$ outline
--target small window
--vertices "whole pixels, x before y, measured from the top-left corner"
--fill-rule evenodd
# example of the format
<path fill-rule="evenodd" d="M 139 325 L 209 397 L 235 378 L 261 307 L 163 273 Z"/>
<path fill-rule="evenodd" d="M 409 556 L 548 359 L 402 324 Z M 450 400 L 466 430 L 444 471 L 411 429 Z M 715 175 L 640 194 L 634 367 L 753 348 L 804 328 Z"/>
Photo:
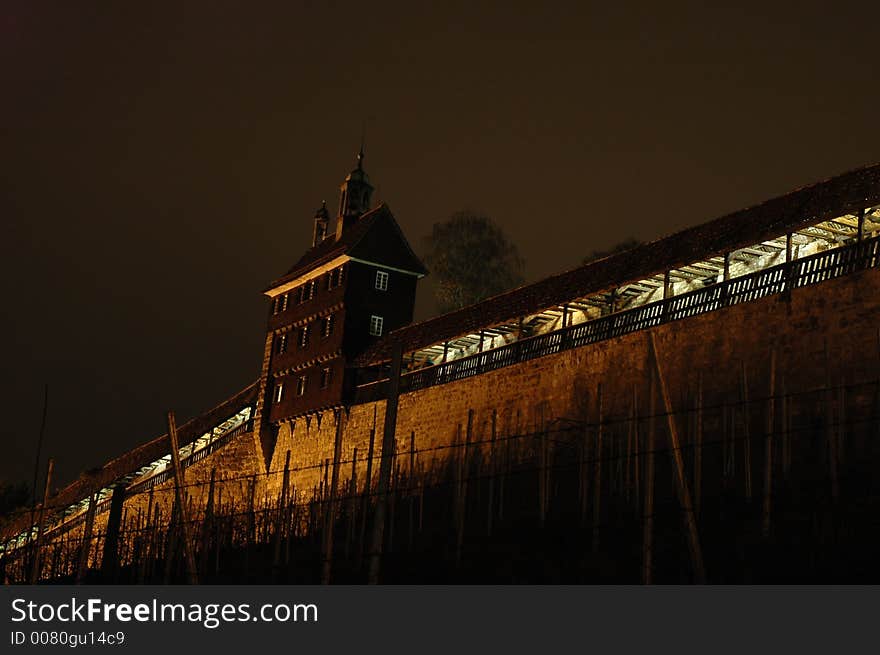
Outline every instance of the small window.
<path fill-rule="evenodd" d="M 275 387 L 274 396 L 274 403 L 277 404 L 281 402 L 283 398 L 283 392 L 284 386 L 283 382 L 278 382 Z"/>
<path fill-rule="evenodd" d="M 302 303 L 306 302 L 314 297 L 317 284 L 317 280 L 313 279 L 298 288 L 298 302 Z"/>
<path fill-rule="evenodd" d="M 328 337 L 332 334 L 334 325 L 334 315 L 330 314 L 332 315 L 327 316 L 322 319 L 321 332 L 323 337 Z"/>
<path fill-rule="evenodd" d="M 327 289 L 331 290 L 338 287 L 342 285 L 343 277 L 343 267 L 341 266 L 334 269 L 328 273 L 327 280 Z"/>
<path fill-rule="evenodd" d="M 325 389 L 329 387 L 332 379 L 332 371 L 331 367 L 326 367 L 322 369 L 321 376 L 321 388 Z"/>
<path fill-rule="evenodd" d="M 287 306 L 288 294 L 283 294 L 275 298 L 273 305 L 273 314 L 277 314 L 282 312 L 286 310 Z"/>
<path fill-rule="evenodd" d="M 307 376 L 300 376 L 297 381 L 297 395 L 302 397 L 305 393 L 307 388 Z"/>
<path fill-rule="evenodd" d="M 373 336 L 380 336 L 382 335 L 384 320 L 382 316 L 371 315 L 370 322 L 369 334 Z"/>
<path fill-rule="evenodd" d="M 300 329 L 299 334 L 298 343 L 300 349 L 306 349 L 309 344 L 309 326 L 305 325 Z"/>
<path fill-rule="evenodd" d="M 285 334 L 277 335 L 275 339 L 275 350 L 276 354 L 281 354 L 286 352 L 288 344 L 288 336 L 285 332 Z"/>
<path fill-rule="evenodd" d="M 383 291 L 387 291 L 389 275 L 386 271 L 377 271 L 375 281 L 375 289 Z"/>

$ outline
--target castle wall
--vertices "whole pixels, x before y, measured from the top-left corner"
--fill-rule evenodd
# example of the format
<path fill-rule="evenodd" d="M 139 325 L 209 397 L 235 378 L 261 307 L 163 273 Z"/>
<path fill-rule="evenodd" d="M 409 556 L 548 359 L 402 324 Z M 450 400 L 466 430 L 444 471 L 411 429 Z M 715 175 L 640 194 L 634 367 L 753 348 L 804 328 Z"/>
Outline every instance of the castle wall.
<path fill-rule="evenodd" d="M 769 380 L 771 351 L 776 352 L 776 394 L 804 392 L 803 401 L 791 403 L 792 421 L 815 425 L 824 418 L 823 396 L 807 393 L 824 387 L 828 379 L 834 387 L 849 386 L 842 396 L 836 396 L 836 413 L 844 412 L 855 427 L 849 437 L 864 445 L 871 423 L 858 419 L 874 415 L 878 401 L 875 383 L 880 372 L 880 270 L 874 269 L 793 291 L 790 297 L 775 296 L 652 328 L 674 411 L 691 408 L 698 380 L 702 376 L 704 406 L 711 407 L 738 400 L 744 372 L 753 407 L 751 411 L 752 435 L 761 435 L 766 425 L 765 400 L 770 394 Z M 414 439 L 416 468 L 440 467 L 466 437 L 469 410 L 473 412 L 471 443 L 487 451 L 494 411 L 498 436 L 538 433 L 543 427 L 566 424 L 566 419 L 594 424 L 598 417 L 597 388 L 602 383 L 602 419 L 611 422 L 628 417 L 636 394 L 641 414 L 646 414 L 650 366 L 648 330 L 532 360 L 470 378 L 409 393 L 400 396 L 396 434 L 397 464 L 405 475 L 410 464 L 410 439 Z M 186 470 L 186 493 L 192 501 L 192 520 L 203 517 L 212 468 L 215 472 L 215 503 L 223 503 L 219 511 L 245 512 L 252 500 L 258 509 L 276 502 L 281 490 L 286 456 L 290 450 L 290 486 L 299 501 L 309 501 L 331 475 L 338 416 L 343 421 L 339 486 L 345 490 L 351 475 L 353 453 L 357 449 L 356 471 L 359 490 L 363 488 L 371 430 L 376 429 L 372 481 L 377 481 L 386 401 L 353 406 L 348 413 L 328 411 L 281 426 L 267 473 L 257 433 L 244 433 Z M 137 521 L 146 526 L 149 492 L 126 498 L 123 512 L 127 533 Z M 154 487 L 153 507 L 160 507 L 160 524 L 167 525 L 173 501 L 173 479 Z M 707 411 L 706 438 L 721 432 L 719 421 Z M 94 535 L 105 532 L 109 511 L 95 517 Z M 529 455 L 531 436 L 516 440 L 518 454 Z M 83 530 L 82 525 L 66 534 L 71 544 L 75 544 Z M 762 452 L 756 447 L 754 470 L 757 486 Z M 92 564 L 99 562 L 100 539 L 93 542 Z M 608 428 L 609 448 L 613 450 L 614 429 Z M 706 469 L 703 484 L 710 486 L 712 472 Z M 657 433 L 663 447 L 667 435 L 664 428 Z M 687 430 L 680 415 L 677 419 L 686 438 Z"/>
<path fill-rule="evenodd" d="M 660 360 L 675 410 L 686 408 L 702 373 L 705 406 L 739 397 L 743 371 L 752 400 L 769 396 L 770 350 L 776 350 L 776 395 L 784 383 L 787 394 L 821 388 L 829 374 L 834 385 L 877 380 L 880 351 L 880 271 L 875 269 L 792 291 L 789 297 L 777 296 L 734 306 L 653 328 Z M 650 366 L 647 330 L 525 362 L 470 378 L 405 394 L 400 397 L 396 435 L 400 466 L 404 472 L 409 464 L 410 437 L 414 434 L 417 464 L 427 467 L 447 456 L 461 426 L 463 441 L 470 409 L 474 412 L 472 441 L 488 440 L 493 410 L 497 413 L 498 436 L 536 431 L 539 426 L 566 419 L 595 421 L 597 416 L 597 386 L 603 384 L 603 421 L 628 416 L 634 390 L 646 407 Z M 279 492 L 287 450 L 291 451 L 291 481 L 300 494 L 310 495 L 322 483 L 328 458 L 332 464 L 336 423 L 332 412 L 326 412 L 321 421 L 298 419 L 290 429 L 283 427 L 278 435 L 267 481 L 270 497 Z M 370 431 L 375 425 L 374 485 L 377 474 L 386 401 L 354 406 L 344 419 L 340 484 L 350 479 L 352 451 L 358 449 L 357 475 L 360 487 L 364 478 Z M 856 389 L 846 400 L 850 414 L 871 412 L 874 400 L 872 386 Z M 793 413 L 805 415 L 822 409 L 808 404 L 792 407 Z M 760 407 L 751 412 L 756 431 L 762 430 Z M 826 343 L 830 367 L 826 367 Z"/>

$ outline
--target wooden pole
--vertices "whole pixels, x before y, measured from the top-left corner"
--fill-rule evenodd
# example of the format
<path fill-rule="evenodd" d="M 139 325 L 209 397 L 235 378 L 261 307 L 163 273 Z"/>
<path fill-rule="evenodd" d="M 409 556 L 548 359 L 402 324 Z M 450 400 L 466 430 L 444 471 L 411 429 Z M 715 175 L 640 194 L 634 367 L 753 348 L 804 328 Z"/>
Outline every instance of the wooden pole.
<path fill-rule="evenodd" d="M 91 547 L 91 540 L 95 516 L 96 502 L 96 498 L 93 493 L 89 499 L 89 503 L 86 516 L 76 575 L 76 584 L 82 584 L 88 569 L 88 564 Z"/>
<path fill-rule="evenodd" d="M 375 437 L 375 412 L 374 414 L 374 425 L 369 434 L 369 441 L 364 485 L 362 494 L 361 513 L 358 541 L 358 549 L 356 555 L 356 568 L 360 570 L 366 537 L 366 524 L 370 500 L 372 481 L 372 473 L 374 453 Z"/>
<path fill-rule="evenodd" d="M 842 370 L 838 387 L 837 400 L 838 415 L 836 423 L 837 425 L 836 435 L 838 464 L 841 469 L 846 469 L 847 421 L 847 396 L 846 373 Z"/>
<path fill-rule="evenodd" d="M 762 533 L 765 538 L 769 537 L 771 520 L 772 486 L 773 458 L 773 437 L 775 413 L 775 397 L 776 357 L 776 347 L 771 349 L 769 380 L 769 392 L 767 422 L 765 441 L 765 457 L 764 488 Z"/>
<path fill-rule="evenodd" d="M 148 498 L 148 505 L 145 517 L 144 543 L 144 547 L 142 551 L 138 568 L 138 584 L 144 584 L 148 570 L 148 563 L 153 554 L 152 524 L 155 486 L 150 487 Z"/>
<path fill-rule="evenodd" d="M 627 424 L 627 430 L 626 449 L 624 479 L 624 493 L 628 502 L 630 500 L 633 488 L 633 470 L 632 470 L 634 454 L 634 442 L 636 431 L 635 405 L 631 402 Z"/>
<path fill-rule="evenodd" d="M 342 445 L 344 418 L 344 409 L 339 409 L 336 413 L 336 428 L 332 471 L 329 495 L 329 502 L 326 508 L 325 528 L 324 539 L 322 577 L 322 584 L 330 584 L 333 555 L 333 537 L 336 513 L 336 501 Z"/>
<path fill-rule="evenodd" d="M 674 415 L 656 347 L 655 336 L 653 330 L 649 334 L 652 357 L 654 361 L 658 384 L 664 406 L 675 473 L 674 477 L 676 489 L 683 516 L 695 580 L 697 584 L 705 584 L 705 572 L 701 548 L 690 494 L 685 474 L 684 465 Z"/>
<path fill-rule="evenodd" d="M 589 463 L 588 459 L 590 435 L 589 416 L 588 410 L 585 412 L 581 443 L 579 451 L 580 460 L 579 473 L 580 516 L 582 525 L 586 525 L 586 517 L 589 500 L 590 490 L 589 477 L 587 473 Z"/>
<path fill-rule="evenodd" d="M 497 409 L 492 409 L 491 426 L 490 451 L 488 503 L 487 520 L 487 535 L 491 537 L 493 525 L 494 503 L 494 490 L 496 471 L 496 449 Z"/>
<path fill-rule="evenodd" d="M 345 557 L 348 561 L 352 541 L 354 536 L 354 528 L 356 520 L 357 510 L 357 470 L 358 448 L 354 446 L 352 456 L 350 477 L 349 484 L 349 517 L 346 536 L 345 547 Z"/>
<path fill-rule="evenodd" d="M 694 505 L 695 515 L 699 517 L 701 502 L 702 478 L 703 440 L 703 375 L 701 370 L 698 375 L 696 406 L 695 428 L 694 443 Z"/>
<path fill-rule="evenodd" d="M 791 456 L 789 427 L 790 419 L 790 401 L 787 395 L 786 379 L 785 375 L 780 375 L 780 386 L 781 414 L 781 423 L 782 461 L 783 475 L 787 481 L 790 470 Z"/>
<path fill-rule="evenodd" d="M 400 373 L 402 358 L 402 348 L 400 343 L 396 342 L 393 346 L 391 370 L 388 388 L 388 398 L 386 402 L 381 460 L 377 494 L 377 505 L 374 519 L 370 550 L 370 559 L 368 575 L 368 584 L 378 584 L 380 572 L 383 543 L 387 497 L 392 469 L 392 460 L 395 437 L 399 390 Z"/>
<path fill-rule="evenodd" d="M 747 500 L 751 501 L 752 497 L 752 486 L 750 426 L 750 412 L 747 373 L 744 359 L 741 363 L 740 391 L 742 412 L 743 430 L 744 468 L 745 494 Z"/>
<path fill-rule="evenodd" d="M 173 465 L 175 497 L 178 508 L 178 517 L 181 523 L 181 534 L 184 545 L 187 579 L 189 584 L 198 584 L 197 572 L 192 542 L 190 538 L 189 527 L 189 520 L 186 505 L 183 501 L 182 489 L 185 481 L 184 473 L 179 458 L 179 445 L 174 411 L 169 411 L 167 415 L 168 432 L 171 443 L 171 457 Z"/>
<path fill-rule="evenodd" d="M 49 458 L 44 490 L 43 500 L 38 513 L 38 519 L 36 527 L 37 533 L 33 551 L 32 564 L 30 575 L 30 584 L 36 584 L 40 577 L 41 565 L 41 552 L 44 529 L 43 524 L 49 496 L 54 468 L 54 459 Z"/>
<path fill-rule="evenodd" d="M 37 451 L 34 464 L 33 480 L 31 490 L 31 497 L 32 495 L 31 505 L 30 522 L 32 527 L 34 523 L 35 512 L 36 514 L 38 476 L 47 417 L 48 399 L 48 382 L 44 387 L 44 398 L 41 422 L 37 446 Z M 29 532 L 28 539 L 28 543 L 31 537 Z"/>
<path fill-rule="evenodd" d="M 641 501 L 640 482 L 640 440 L 638 392 L 637 385 L 633 383 L 632 392 L 632 401 L 633 431 L 634 435 L 633 446 L 633 482 L 635 507 L 637 511 Z"/>
<path fill-rule="evenodd" d="M 119 538 L 121 530 L 125 488 L 121 485 L 114 487 L 111 499 L 109 515 L 106 530 L 101 567 L 102 583 L 109 584 L 115 582 L 119 557 Z"/>
<path fill-rule="evenodd" d="M 500 477 L 499 481 L 498 502 L 498 520 L 502 521 L 504 517 L 504 505 L 506 481 L 510 466 L 510 455 L 511 429 L 512 413 L 508 412 L 506 424 L 506 428 L 504 432 L 504 449 L 499 468 L 499 473 Z M 880 392 L 878 392 L 878 404 L 880 404 Z M 880 421 L 878 421 L 878 432 L 880 432 Z"/>
<path fill-rule="evenodd" d="M 593 512 L 592 547 L 593 552 L 597 552 L 599 547 L 599 533 L 601 517 L 601 488 L 602 466 L 603 432 L 603 406 L 602 383 L 597 384 L 597 416 L 596 443 L 594 455 L 594 489 Z"/>
<path fill-rule="evenodd" d="M 211 541 L 215 510 L 214 503 L 216 480 L 216 468 L 212 467 L 209 481 L 208 494 L 206 500 L 202 523 L 200 527 L 198 569 L 198 573 L 199 579 L 203 580 L 207 577 Z"/>
<path fill-rule="evenodd" d="M 825 414 L 829 459 L 829 474 L 831 486 L 832 499 L 836 503 L 839 497 L 838 462 L 837 445 L 834 428 L 833 411 L 833 391 L 832 386 L 830 352 L 827 337 L 825 340 Z"/>
<path fill-rule="evenodd" d="M 459 499 L 459 511 L 457 517 L 456 567 L 460 566 L 467 510 L 468 479 L 471 471 L 470 448 L 473 436 L 473 425 L 474 413 L 473 409 L 469 409 L 468 414 L 464 446 L 460 461 L 460 465 L 459 486 L 460 490 Z"/>
<path fill-rule="evenodd" d="M 454 527 L 456 535 L 455 540 L 455 550 L 454 555 L 456 568 L 458 567 L 460 554 L 460 545 L 462 541 L 462 533 L 463 523 L 460 518 L 463 511 L 462 493 L 463 463 L 464 459 L 462 446 L 463 444 L 461 422 L 456 425 L 456 434 L 453 445 L 454 459 L 452 463 L 453 467 L 453 517 Z"/>
<path fill-rule="evenodd" d="M 411 551 L 413 545 L 414 525 L 414 511 L 415 495 L 413 492 L 413 485 L 415 481 L 415 433 L 413 429 L 410 436 L 410 445 L 409 468 L 407 478 L 407 487 L 406 492 L 408 496 L 408 547 Z"/>
<path fill-rule="evenodd" d="M 546 474 L 547 468 L 547 437 L 544 420 L 544 407 L 542 403 L 539 407 L 539 417 L 538 429 L 540 437 L 539 446 L 540 450 L 539 455 L 538 483 L 539 518 L 541 526 L 544 526 L 546 512 L 547 500 L 547 490 L 546 486 L 547 478 Z"/>
<path fill-rule="evenodd" d="M 653 578 L 653 549 L 654 495 L 654 482 L 656 407 L 655 375 L 652 370 L 649 376 L 648 409 L 648 426 L 646 434 L 645 455 L 645 471 L 643 517 L 642 579 L 643 584 L 648 585 L 652 584 Z"/>
<path fill-rule="evenodd" d="M 281 491 L 280 496 L 274 541 L 273 556 L 273 574 L 277 575 L 280 571 L 281 559 L 281 544 L 287 521 L 286 519 L 288 500 L 287 501 L 290 470 L 289 466 L 290 462 L 291 452 L 288 448 L 286 452 Z"/>
<path fill-rule="evenodd" d="M 397 457 L 397 444 L 395 440 L 394 445 L 395 452 L 392 466 L 394 471 L 389 489 L 389 508 L 386 535 L 387 539 L 386 552 L 393 552 L 393 546 L 394 532 L 396 525 L 396 511 L 399 492 L 400 480 L 400 462 Z"/>

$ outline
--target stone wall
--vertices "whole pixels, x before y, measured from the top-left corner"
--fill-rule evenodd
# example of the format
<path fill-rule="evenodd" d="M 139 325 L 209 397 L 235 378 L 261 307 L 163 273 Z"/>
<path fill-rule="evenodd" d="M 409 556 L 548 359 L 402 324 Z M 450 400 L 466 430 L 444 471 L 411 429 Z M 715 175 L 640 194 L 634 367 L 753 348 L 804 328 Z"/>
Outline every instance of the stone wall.
<path fill-rule="evenodd" d="M 805 392 L 823 387 L 828 376 L 834 386 L 876 380 L 880 369 L 880 270 L 871 270 L 780 295 L 722 309 L 652 329 L 674 409 L 685 409 L 702 374 L 705 406 L 740 398 L 743 374 L 751 401 L 768 398 L 771 351 L 776 352 L 775 394 Z M 603 384 L 603 421 L 624 417 L 629 413 L 634 390 L 647 406 L 649 358 L 649 331 L 642 331 L 500 369 L 478 376 L 401 395 L 399 403 L 396 439 L 402 470 L 408 468 L 410 439 L 414 435 L 417 458 L 425 467 L 447 455 L 460 427 L 467 424 L 469 410 L 474 410 L 473 440 L 488 440 L 492 414 L 496 412 L 499 435 L 533 432 L 539 424 L 567 419 L 596 421 L 598 384 Z M 269 496 L 278 494 L 287 450 L 291 451 L 292 481 L 299 493 L 309 495 L 321 484 L 328 458 L 332 462 L 336 424 L 333 412 L 327 412 L 320 418 L 300 419 L 279 431 L 267 481 Z M 371 428 L 375 428 L 376 456 L 381 448 L 385 401 L 354 406 L 343 419 L 341 481 L 349 480 L 352 454 L 357 447 L 359 485 L 363 480 Z M 851 414 L 873 410 L 873 387 L 858 387 L 845 401 Z M 791 408 L 795 415 L 817 411 L 808 404 Z M 756 430 L 761 427 L 760 405 L 752 412 Z M 375 481 L 378 458 L 373 467 Z"/>
<path fill-rule="evenodd" d="M 650 367 L 649 334 L 653 332 L 674 411 L 690 408 L 701 376 L 706 407 L 740 401 L 743 381 L 752 402 L 751 421 L 756 435 L 767 425 L 763 407 L 771 391 L 769 384 L 771 352 L 776 352 L 775 393 L 804 393 L 800 402 L 788 407 L 795 421 L 821 421 L 825 410 L 810 391 L 821 390 L 829 380 L 834 387 L 850 386 L 835 398 L 837 413 L 859 425 L 859 417 L 872 416 L 877 410 L 876 380 L 880 374 L 880 271 L 874 269 L 751 303 L 742 304 L 579 348 L 550 355 L 463 380 L 401 395 L 396 432 L 397 460 L 404 474 L 409 467 L 410 442 L 414 439 L 416 465 L 427 468 L 443 464 L 456 440 L 464 440 L 469 412 L 473 411 L 472 441 L 487 449 L 494 412 L 499 436 L 526 434 L 519 442 L 528 451 L 530 437 L 544 426 L 581 420 L 594 425 L 598 417 L 597 389 L 602 384 L 602 420 L 611 422 L 628 416 L 635 396 L 642 414 L 646 413 Z M 340 487 L 350 479 L 354 449 L 359 490 L 363 488 L 371 430 L 375 430 L 373 485 L 377 479 L 386 401 L 380 401 L 298 420 L 279 429 L 268 472 L 256 432 L 244 433 L 186 470 L 187 492 L 193 503 L 193 519 L 203 516 L 212 468 L 216 475 L 215 501 L 243 510 L 249 505 L 252 485 L 255 506 L 263 507 L 276 501 L 281 490 L 286 454 L 290 451 L 290 483 L 299 501 L 310 499 L 330 475 L 338 420 L 342 420 Z M 153 502 L 167 523 L 173 499 L 173 480 L 155 486 Z M 123 512 L 130 523 L 140 514 L 145 523 L 150 494 L 142 493 L 126 499 Z M 109 511 L 96 516 L 95 534 L 105 531 Z M 707 419 L 706 438 L 720 431 L 719 424 Z M 82 526 L 68 535 L 74 542 L 82 532 Z M 712 471 L 703 473 L 708 485 Z M 100 542 L 94 545 L 96 559 Z M 852 434 L 862 440 L 866 434 Z"/>

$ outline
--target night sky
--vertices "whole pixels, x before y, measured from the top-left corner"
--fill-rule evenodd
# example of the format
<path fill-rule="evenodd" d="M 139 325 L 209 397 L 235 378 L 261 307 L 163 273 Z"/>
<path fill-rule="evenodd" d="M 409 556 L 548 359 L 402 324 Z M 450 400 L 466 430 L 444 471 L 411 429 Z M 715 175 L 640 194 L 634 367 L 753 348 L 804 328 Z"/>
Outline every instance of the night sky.
<path fill-rule="evenodd" d="M 352 167 L 366 123 L 366 170 L 418 252 L 432 224 L 465 207 L 489 213 L 521 249 L 530 281 L 576 265 L 586 253 L 633 236 L 647 241 L 880 159 L 877 33 L 880 3 L 800 2 L 776 10 L 762 2 L 738 2 L 730 8 L 652 2 L 628 3 L 462 3 L 216 2 L 45 2 L 5 0 L 0 8 L 0 180 L 3 394 L 1 479 L 31 481 L 45 383 L 50 385 L 45 456 L 55 456 L 59 484 L 163 432 L 165 411 L 175 409 L 180 422 L 223 400 L 259 375 L 267 307 L 260 290 L 285 271 L 309 244 L 314 211 L 324 199 L 335 209 L 339 184 Z M 417 318 L 431 316 L 430 290 L 424 288 Z"/>

